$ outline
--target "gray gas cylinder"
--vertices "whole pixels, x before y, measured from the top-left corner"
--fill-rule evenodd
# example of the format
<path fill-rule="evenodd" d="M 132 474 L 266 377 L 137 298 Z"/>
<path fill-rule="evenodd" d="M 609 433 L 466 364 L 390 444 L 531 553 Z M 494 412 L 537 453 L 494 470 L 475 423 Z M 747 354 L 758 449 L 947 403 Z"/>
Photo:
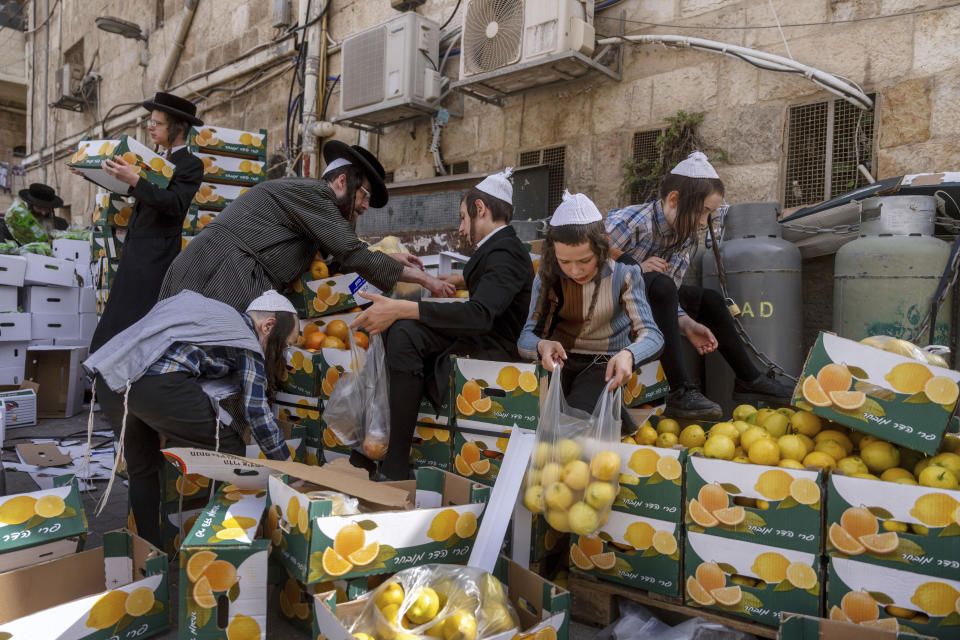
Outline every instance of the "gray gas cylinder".
<path fill-rule="evenodd" d="M 833 328 L 840 336 L 856 340 L 872 335 L 888 335 L 905 339 L 911 338 L 927 313 L 950 254 L 951 245 L 934 237 L 936 202 L 933 196 L 890 196 L 865 199 L 861 211 L 860 237 L 840 248 L 835 256 Z M 948 344 L 950 327 L 951 297 L 947 297 L 936 323 L 935 344 Z M 920 342 L 925 344 L 929 334 L 925 334 Z"/>
<path fill-rule="evenodd" d="M 802 341 L 802 298 L 801 255 L 795 245 L 782 239 L 778 217 L 780 205 L 772 202 L 739 203 L 730 207 L 725 218 L 720 253 L 727 279 L 727 293 L 741 309 L 740 320 L 752 342 L 766 355 L 791 375 L 798 375 L 803 364 Z M 729 415 L 736 404 L 731 398 L 734 374 L 718 351 L 706 357 L 706 394 L 724 408 L 725 415 Z M 703 262 L 703 287 L 720 291 L 716 264 L 712 250 L 706 250 Z M 766 368 L 756 363 L 762 373 Z"/>

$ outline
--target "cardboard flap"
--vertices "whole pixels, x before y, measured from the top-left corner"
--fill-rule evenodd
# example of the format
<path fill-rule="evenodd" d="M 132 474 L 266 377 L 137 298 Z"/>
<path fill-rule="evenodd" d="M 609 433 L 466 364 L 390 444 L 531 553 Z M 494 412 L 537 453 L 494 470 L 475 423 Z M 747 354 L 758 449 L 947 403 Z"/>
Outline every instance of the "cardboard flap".
<path fill-rule="evenodd" d="M 26 464 L 42 467 L 60 466 L 72 463 L 74 459 L 69 455 L 62 453 L 54 442 L 48 442 L 44 443 L 30 443 L 20 444 L 16 446 L 17 451 L 22 461 Z"/>

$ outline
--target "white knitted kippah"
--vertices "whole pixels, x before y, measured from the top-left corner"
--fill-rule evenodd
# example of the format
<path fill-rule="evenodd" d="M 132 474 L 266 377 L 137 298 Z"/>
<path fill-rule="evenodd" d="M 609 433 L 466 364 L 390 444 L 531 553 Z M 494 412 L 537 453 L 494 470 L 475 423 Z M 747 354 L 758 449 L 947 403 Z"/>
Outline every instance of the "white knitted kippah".
<path fill-rule="evenodd" d="M 695 151 L 682 161 L 676 165 L 670 173 L 695 178 L 714 178 L 718 180 L 719 176 L 705 154 L 699 151 Z"/>
<path fill-rule="evenodd" d="M 557 208 L 550 220 L 550 226 L 560 226 L 576 224 L 581 225 L 602 221 L 602 215 L 591 199 L 582 193 L 572 194 L 565 189 L 561 203 Z"/>
<path fill-rule="evenodd" d="M 276 312 L 289 312 L 296 315 L 296 310 L 290 301 L 275 290 L 270 289 L 266 291 L 261 295 L 250 303 L 246 310 L 248 312 L 253 311 Z"/>
<path fill-rule="evenodd" d="M 329 173 L 335 170 L 344 166 L 353 165 L 347 158 L 341 157 L 335 159 L 327 165 L 321 176 L 321 177 L 325 177 Z"/>
<path fill-rule="evenodd" d="M 511 167 L 507 167 L 501 172 L 489 175 L 476 186 L 477 189 L 512 205 L 512 201 L 513 187 L 508 178 L 512 175 L 513 171 Z"/>

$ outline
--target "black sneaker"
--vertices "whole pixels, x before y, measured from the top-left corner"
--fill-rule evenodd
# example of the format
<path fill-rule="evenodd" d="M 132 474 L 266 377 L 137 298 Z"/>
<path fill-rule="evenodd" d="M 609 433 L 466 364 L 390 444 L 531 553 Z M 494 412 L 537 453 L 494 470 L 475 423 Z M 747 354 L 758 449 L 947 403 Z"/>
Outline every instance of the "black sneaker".
<path fill-rule="evenodd" d="M 665 415 L 677 418 L 708 420 L 722 420 L 722 410 L 720 406 L 706 397 L 697 389 L 691 386 L 687 386 L 671 391 L 667 397 Z"/>
<path fill-rule="evenodd" d="M 759 378 L 751 382 L 736 379 L 732 396 L 736 402 L 752 402 L 763 401 L 785 405 L 790 405 L 793 395 L 794 387 L 762 374 Z"/>

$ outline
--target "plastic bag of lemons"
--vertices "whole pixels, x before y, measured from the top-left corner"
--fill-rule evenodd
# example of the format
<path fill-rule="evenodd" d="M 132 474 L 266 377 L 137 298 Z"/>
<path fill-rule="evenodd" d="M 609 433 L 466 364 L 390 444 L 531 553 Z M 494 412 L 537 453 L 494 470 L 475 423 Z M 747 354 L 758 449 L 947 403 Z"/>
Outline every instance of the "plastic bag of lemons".
<path fill-rule="evenodd" d="M 560 381 L 562 370 L 557 369 L 551 378 L 537 430 L 537 440 L 528 468 L 524 485 L 524 504 L 531 512 L 544 514 L 548 524 L 557 531 L 590 537 L 607 520 L 613 503 L 619 493 L 620 458 L 615 450 L 620 440 L 622 389 L 602 392 L 592 415 L 570 407 L 565 402 Z"/>
<path fill-rule="evenodd" d="M 919 347 L 908 341 L 887 336 L 877 335 L 862 339 L 860 343 L 869 346 L 875 347 L 891 353 L 943 368 L 951 368 L 946 358 L 949 353 L 949 349 L 938 345 L 933 345 L 923 348 Z"/>
<path fill-rule="evenodd" d="M 375 590 L 367 599 L 367 603 L 357 619 L 348 623 L 348 629 L 357 640 L 407 640 L 440 638 L 446 640 L 480 640 L 518 628 L 519 620 L 501 582 L 491 574 L 476 568 L 451 565 L 424 565 L 399 572 Z"/>

